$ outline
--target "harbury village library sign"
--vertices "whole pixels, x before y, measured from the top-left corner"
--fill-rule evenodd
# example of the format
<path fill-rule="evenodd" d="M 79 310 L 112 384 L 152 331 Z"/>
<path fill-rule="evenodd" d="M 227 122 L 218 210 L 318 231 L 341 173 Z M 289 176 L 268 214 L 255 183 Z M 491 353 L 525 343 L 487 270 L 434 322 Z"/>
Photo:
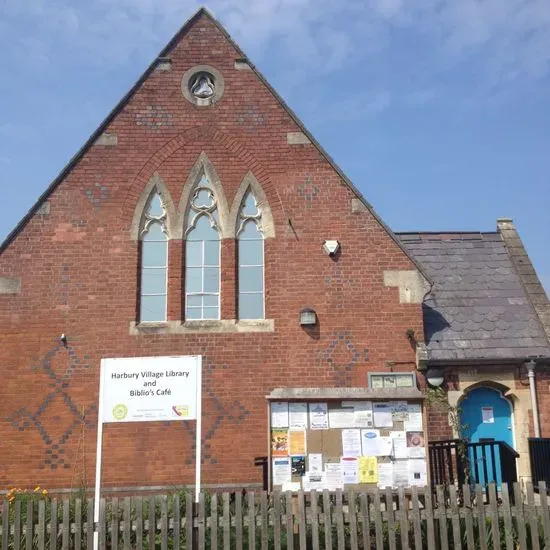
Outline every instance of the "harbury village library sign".
<path fill-rule="evenodd" d="M 201 447 L 201 412 L 202 356 L 172 356 L 170 357 L 146 357 L 102 359 L 101 364 L 98 415 L 94 517 L 95 522 L 99 522 L 99 510 L 102 452 L 103 424 L 107 423 L 196 420 L 196 498 L 198 503 L 200 489 Z M 97 548 L 97 533 L 94 533 L 94 548 Z"/>
<path fill-rule="evenodd" d="M 162 357 L 106 359 L 102 362 L 102 393 L 99 406 L 103 405 L 102 418 L 104 423 L 113 422 L 192 420 L 196 419 L 197 384 L 197 356 L 185 357 Z"/>

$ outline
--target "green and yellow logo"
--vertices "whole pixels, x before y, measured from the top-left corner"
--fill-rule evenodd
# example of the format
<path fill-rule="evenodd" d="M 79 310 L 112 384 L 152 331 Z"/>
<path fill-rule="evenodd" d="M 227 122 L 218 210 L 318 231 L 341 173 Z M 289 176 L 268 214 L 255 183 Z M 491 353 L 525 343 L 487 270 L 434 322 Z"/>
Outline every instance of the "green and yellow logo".
<path fill-rule="evenodd" d="M 112 411 L 113 417 L 117 420 L 122 420 L 126 417 L 128 412 L 128 408 L 123 404 L 119 404 L 115 405 Z"/>

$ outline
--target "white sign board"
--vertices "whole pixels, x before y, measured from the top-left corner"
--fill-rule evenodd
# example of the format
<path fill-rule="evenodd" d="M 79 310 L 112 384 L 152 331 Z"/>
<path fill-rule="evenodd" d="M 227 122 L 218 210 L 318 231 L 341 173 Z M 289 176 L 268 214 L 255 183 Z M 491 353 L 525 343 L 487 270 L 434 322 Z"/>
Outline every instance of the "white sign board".
<path fill-rule="evenodd" d="M 192 420 L 197 419 L 197 401 L 199 393 L 197 373 L 200 367 L 200 356 L 181 356 L 179 357 L 157 357 L 105 359 L 102 365 L 102 413 L 103 423 L 119 422 L 169 421 Z"/>
<path fill-rule="evenodd" d="M 201 476 L 201 420 L 202 356 L 176 356 L 174 357 L 145 357 L 105 359 L 101 361 L 96 461 L 96 471 L 94 513 L 94 522 L 99 522 L 100 482 L 101 478 L 103 423 L 196 420 L 196 488 L 195 501 L 198 502 Z M 94 532 L 93 549 L 98 550 L 98 531 Z"/>

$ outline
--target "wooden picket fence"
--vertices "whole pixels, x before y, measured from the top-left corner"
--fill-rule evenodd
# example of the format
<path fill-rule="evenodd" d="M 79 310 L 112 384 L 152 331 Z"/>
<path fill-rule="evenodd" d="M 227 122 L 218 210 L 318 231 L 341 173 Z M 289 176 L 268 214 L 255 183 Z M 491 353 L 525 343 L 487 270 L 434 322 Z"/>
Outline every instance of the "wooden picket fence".
<path fill-rule="evenodd" d="M 1 550 L 72 550 L 93 549 L 94 530 L 97 530 L 100 550 L 189 550 L 193 549 L 236 550 L 329 550 L 404 549 L 531 550 L 550 549 L 550 514 L 545 484 L 541 482 L 538 495 L 528 483 L 522 492 L 520 485 L 482 488 L 466 486 L 459 492 L 456 487 L 438 487 L 434 493 L 428 488 L 370 490 L 365 492 L 281 493 L 201 493 L 199 505 L 194 505 L 192 494 L 180 494 L 115 498 L 101 501 L 99 522 L 93 525 L 93 499 L 48 499 L 31 497 L 2 502 L 0 536 Z"/>

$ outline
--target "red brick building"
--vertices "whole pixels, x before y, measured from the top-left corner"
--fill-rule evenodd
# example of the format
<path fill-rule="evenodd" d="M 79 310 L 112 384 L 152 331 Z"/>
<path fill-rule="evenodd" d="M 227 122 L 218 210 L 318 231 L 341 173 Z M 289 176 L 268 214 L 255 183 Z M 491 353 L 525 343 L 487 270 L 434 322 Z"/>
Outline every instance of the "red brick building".
<path fill-rule="evenodd" d="M 262 478 L 252 459 L 267 452 L 266 396 L 276 387 L 367 387 L 370 372 L 416 372 L 418 345 L 423 343 L 425 303 L 431 283 L 408 241 L 393 234 L 216 21 L 202 9 L 177 34 L 0 247 L 0 370 L 2 377 L 0 421 L 3 461 L 0 486 L 40 483 L 47 487 L 74 487 L 93 484 L 99 368 L 101 358 L 171 355 L 203 355 L 203 480 L 206 485 L 255 485 Z M 194 481 L 194 428 L 191 422 L 136 425 L 110 425 L 105 429 L 103 477 L 105 487 L 170 486 Z M 300 326 L 300 311 L 313 308 L 317 321 L 313 327 Z M 338 250 L 330 256 L 323 244 L 338 240 Z M 550 355 L 546 340 L 539 355 Z"/>

